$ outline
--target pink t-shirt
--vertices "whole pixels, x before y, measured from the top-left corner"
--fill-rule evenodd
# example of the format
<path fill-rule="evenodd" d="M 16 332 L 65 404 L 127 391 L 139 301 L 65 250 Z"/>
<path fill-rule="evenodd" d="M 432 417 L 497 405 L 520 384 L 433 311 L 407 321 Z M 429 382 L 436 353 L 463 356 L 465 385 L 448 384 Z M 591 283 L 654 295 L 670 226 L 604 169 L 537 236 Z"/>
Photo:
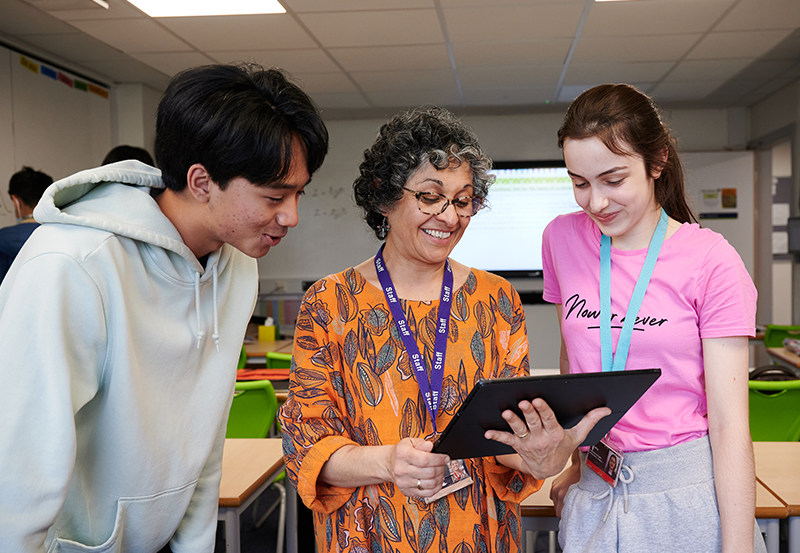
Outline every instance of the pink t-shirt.
<path fill-rule="evenodd" d="M 660 368 L 663 374 L 611 431 L 611 440 L 625 451 L 644 451 L 683 443 L 707 434 L 708 426 L 701 339 L 738 336 L 754 336 L 757 291 L 737 252 L 721 235 L 693 224 L 683 224 L 663 245 L 634 327 L 627 364 L 628 369 Z M 543 238 L 544 300 L 563 306 L 561 325 L 572 373 L 601 372 L 599 317 L 600 230 L 583 211 L 558 217 L 546 227 Z M 623 318 L 648 249 L 625 251 L 611 248 L 611 270 L 612 345 L 616 347 Z"/>

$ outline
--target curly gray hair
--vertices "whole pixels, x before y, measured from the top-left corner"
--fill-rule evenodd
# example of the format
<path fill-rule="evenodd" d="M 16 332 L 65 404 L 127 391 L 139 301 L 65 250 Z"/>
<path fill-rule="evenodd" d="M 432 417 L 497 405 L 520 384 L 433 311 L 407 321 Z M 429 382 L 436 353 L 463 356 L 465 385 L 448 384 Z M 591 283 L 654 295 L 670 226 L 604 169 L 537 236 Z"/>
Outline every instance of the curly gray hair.
<path fill-rule="evenodd" d="M 353 184 L 355 202 L 363 209 L 365 222 L 380 240 L 379 229 L 386 213 L 402 198 L 404 186 L 417 169 L 427 161 L 440 170 L 468 163 L 472 174 L 474 195 L 482 199 L 486 197 L 490 185 L 494 182 L 495 176 L 489 173 L 492 161 L 481 149 L 474 133 L 445 108 L 428 107 L 400 113 L 380 128 L 377 139 L 371 147 L 364 152 L 364 159 L 359 168 L 360 175 Z"/>

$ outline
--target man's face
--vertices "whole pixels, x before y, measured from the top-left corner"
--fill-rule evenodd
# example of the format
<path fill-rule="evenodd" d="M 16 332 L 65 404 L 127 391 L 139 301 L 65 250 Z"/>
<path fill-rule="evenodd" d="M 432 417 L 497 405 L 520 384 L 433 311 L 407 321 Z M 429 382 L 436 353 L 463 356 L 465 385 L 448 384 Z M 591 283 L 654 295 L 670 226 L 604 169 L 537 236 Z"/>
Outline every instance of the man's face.
<path fill-rule="evenodd" d="M 221 190 L 215 183 L 211 184 L 209 192 L 209 222 L 212 235 L 220 248 L 223 243 L 228 243 L 251 257 L 259 258 L 267 254 L 271 247 L 276 246 L 286 234 L 289 228 L 297 225 L 298 219 L 297 209 L 300 197 L 310 179 L 307 169 L 306 156 L 300 142 L 293 143 L 292 162 L 289 173 L 282 181 L 263 186 L 255 185 L 243 177 L 238 177 L 231 180 L 225 190 Z"/>

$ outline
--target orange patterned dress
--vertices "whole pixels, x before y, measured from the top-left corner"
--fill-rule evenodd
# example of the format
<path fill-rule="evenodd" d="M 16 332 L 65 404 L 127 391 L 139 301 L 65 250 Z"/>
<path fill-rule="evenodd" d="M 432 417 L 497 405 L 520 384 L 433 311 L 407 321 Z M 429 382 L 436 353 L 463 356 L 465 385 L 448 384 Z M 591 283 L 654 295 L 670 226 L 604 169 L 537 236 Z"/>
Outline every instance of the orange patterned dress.
<path fill-rule="evenodd" d="M 504 553 L 520 551 L 521 529 L 519 502 L 540 487 L 542 482 L 499 464 L 493 457 L 465 461 L 474 483 L 429 504 L 417 498 L 407 498 L 391 483 L 350 488 L 333 487 L 318 480 L 322 466 L 337 449 L 345 445 L 389 445 L 408 437 L 432 437 L 431 420 L 412 373 L 412 368 L 382 291 L 366 281 L 354 268 L 319 281 L 305 294 L 297 321 L 289 395 L 281 413 L 287 470 L 303 501 L 313 510 L 318 552 L 385 553 L 431 553 L 435 551 L 463 553 Z M 472 270 L 465 284 L 456 291 L 453 300 L 444 378 L 437 424 L 443 430 L 478 379 L 529 374 L 528 345 L 523 309 L 517 293 L 507 281 L 488 272 Z M 429 367 L 436 329 L 438 301 L 424 302 L 401 301 L 408 322 Z"/>

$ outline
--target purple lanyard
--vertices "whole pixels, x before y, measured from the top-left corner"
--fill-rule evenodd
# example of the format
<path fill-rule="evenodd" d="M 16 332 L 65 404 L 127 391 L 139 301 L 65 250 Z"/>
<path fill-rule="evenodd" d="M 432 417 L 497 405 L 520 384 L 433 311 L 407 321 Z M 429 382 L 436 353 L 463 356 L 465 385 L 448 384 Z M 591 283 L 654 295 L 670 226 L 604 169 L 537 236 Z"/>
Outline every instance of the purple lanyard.
<path fill-rule="evenodd" d="M 439 408 L 439 397 L 442 389 L 445 358 L 451 308 L 451 299 L 453 283 L 453 274 L 448 260 L 446 260 L 439 307 L 437 330 L 434 345 L 433 366 L 429 380 L 423 357 L 414 338 L 411 334 L 407 320 L 400 305 L 400 301 L 395 290 L 384 260 L 382 252 L 385 245 L 382 245 L 375 257 L 374 261 L 377 275 L 396 325 L 413 367 L 415 379 L 424 398 L 431 418 L 434 433 L 437 433 L 436 420 Z"/>

